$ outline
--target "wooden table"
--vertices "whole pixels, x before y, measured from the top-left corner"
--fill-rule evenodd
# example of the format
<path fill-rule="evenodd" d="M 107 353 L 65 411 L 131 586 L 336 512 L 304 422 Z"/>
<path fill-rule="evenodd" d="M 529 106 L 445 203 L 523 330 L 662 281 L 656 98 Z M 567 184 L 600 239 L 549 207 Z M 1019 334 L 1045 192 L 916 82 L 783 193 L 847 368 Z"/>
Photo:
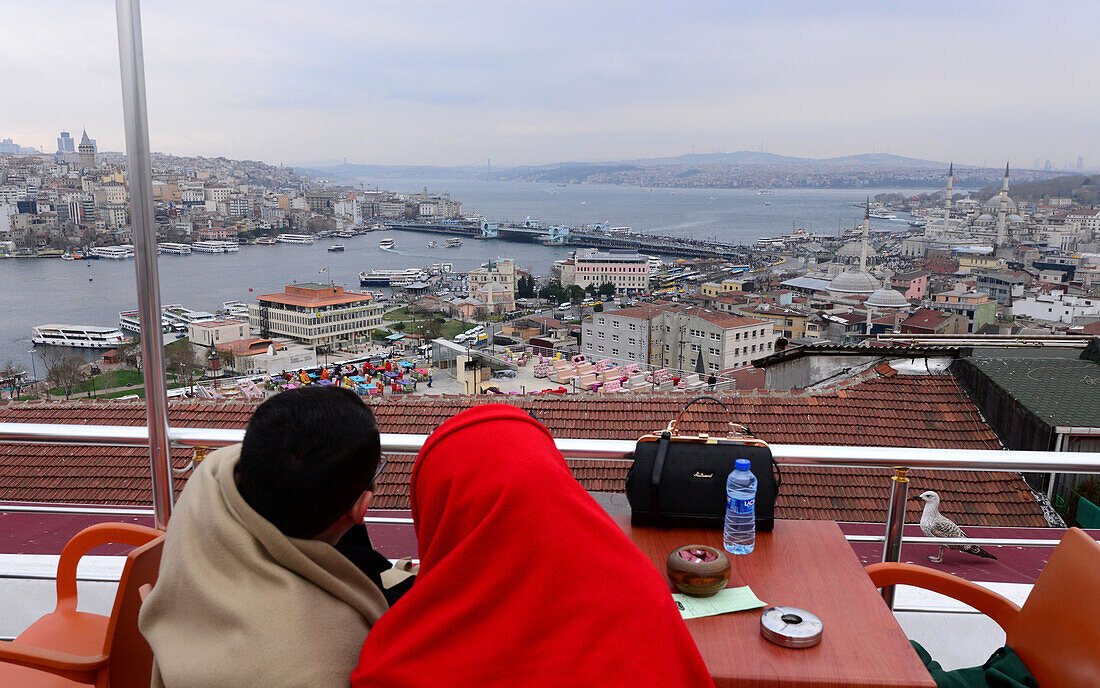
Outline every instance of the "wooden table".
<path fill-rule="evenodd" d="M 685 622 L 718 686 L 831 688 L 880 687 L 935 688 L 934 683 L 834 521 L 776 521 L 774 532 L 757 534 L 755 551 L 749 555 L 733 556 L 730 588 L 748 584 L 757 596 L 768 604 L 798 607 L 818 615 L 824 628 L 821 644 L 809 649 L 793 649 L 776 646 L 759 635 L 760 609 L 694 619 Z M 631 527 L 628 516 L 613 516 L 623 529 L 664 574 L 668 553 L 679 546 L 701 543 L 722 549 L 722 534 L 720 530 L 666 529 Z"/>

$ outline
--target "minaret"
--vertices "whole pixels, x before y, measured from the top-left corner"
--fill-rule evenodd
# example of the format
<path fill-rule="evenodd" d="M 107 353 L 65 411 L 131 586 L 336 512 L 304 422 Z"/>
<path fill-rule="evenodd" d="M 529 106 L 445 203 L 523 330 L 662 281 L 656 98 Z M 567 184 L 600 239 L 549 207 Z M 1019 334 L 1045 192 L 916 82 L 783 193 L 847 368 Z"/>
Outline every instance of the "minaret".
<path fill-rule="evenodd" d="M 1009 165 L 1007 161 L 1003 179 L 1002 186 L 999 196 L 998 226 L 996 244 L 998 246 L 1004 245 L 1006 236 L 1006 215 L 1008 194 L 1009 174 Z"/>
<path fill-rule="evenodd" d="M 80 158 L 80 163 L 82 170 L 90 170 L 95 168 L 95 148 L 88 136 L 85 128 L 81 141 L 78 146 L 78 151 Z"/>
<path fill-rule="evenodd" d="M 865 216 L 863 224 L 863 228 L 860 259 L 860 271 L 866 273 L 867 271 L 868 246 L 869 228 L 869 197 L 868 195 L 865 206 Z"/>
<path fill-rule="evenodd" d="M 949 166 L 949 171 L 947 176 L 946 193 L 944 209 L 944 219 L 943 226 L 944 234 L 948 233 L 949 227 L 950 211 L 953 193 L 953 160 Z"/>

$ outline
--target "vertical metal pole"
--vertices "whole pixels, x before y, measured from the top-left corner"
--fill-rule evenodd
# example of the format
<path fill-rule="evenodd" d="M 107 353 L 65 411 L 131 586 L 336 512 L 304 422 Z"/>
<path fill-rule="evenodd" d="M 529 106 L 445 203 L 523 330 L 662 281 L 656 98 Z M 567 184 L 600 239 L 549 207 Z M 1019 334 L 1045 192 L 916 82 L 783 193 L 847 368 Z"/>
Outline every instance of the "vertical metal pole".
<path fill-rule="evenodd" d="M 135 244 L 136 281 L 141 327 L 141 342 L 146 400 L 155 526 L 160 529 L 166 528 L 173 506 L 172 478 L 168 434 L 167 389 L 163 357 L 157 252 L 152 197 L 152 177 L 149 144 L 143 52 L 139 0 L 116 0 L 116 9 L 125 127 L 132 230 Z"/>
<path fill-rule="evenodd" d="M 895 467 L 896 474 L 892 478 L 892 484 L 886 526 L 886 532 L 882 557 L 882 562 L 896 562 L 900 561 L 900 555 L 906 511 L 907 494 L 909 479 L 905 476 L 909 468 L 903 467 Z M 889 607 L 893 610 L 895 589 L 892 585 L 882 588 L 882 595 Z"/>

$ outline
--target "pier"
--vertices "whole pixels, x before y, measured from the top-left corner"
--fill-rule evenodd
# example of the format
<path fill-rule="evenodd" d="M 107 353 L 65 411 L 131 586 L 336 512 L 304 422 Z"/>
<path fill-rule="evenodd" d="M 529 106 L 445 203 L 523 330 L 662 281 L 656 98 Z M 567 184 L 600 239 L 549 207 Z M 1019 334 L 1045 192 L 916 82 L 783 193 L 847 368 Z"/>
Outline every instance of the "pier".
<path fill-rule="evenodd" d="M 387 229 L 447 234 L 478 239 L 499 239 L 542 243 L 546 245 L 628 250 L 644 253 L 695 258 L 714 258 L 728 260 L 749 256 L 751 248 L 739 245 L 638 233 L 611 234 L 599 225 L 592 228 L 576 228 L 560 225 L 548 226 L 529 220 L 519 223 L 497 223 L 485 221 L 480 223 L 444 224 L 423 223 L 402 221 L 385 223 Z"/>

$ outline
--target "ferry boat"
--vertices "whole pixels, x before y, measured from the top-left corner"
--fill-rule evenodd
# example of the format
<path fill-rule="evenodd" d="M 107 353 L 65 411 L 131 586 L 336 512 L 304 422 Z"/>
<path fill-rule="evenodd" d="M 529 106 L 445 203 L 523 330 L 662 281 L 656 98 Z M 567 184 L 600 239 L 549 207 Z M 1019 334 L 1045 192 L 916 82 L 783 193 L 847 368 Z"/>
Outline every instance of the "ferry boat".
<path fill-rule="evenodd" d="M 269 237 L 261 237 L 255 240 L 255 245 L 274 245 L 277 243 L 276 239 Z"/>
<path fill-rule="evenodd" d="M 405 287 L 417 281 L 425 281 L 430 277 L 421 270 L 416 268 L 408 268 L 404 269 L 373 269 L 369 272 L 359 272 L 360 286 L 385 285 L 392 287 Z"/>
<path fill-rule="evenodd" d="M 768 189 L 759 189 L 761 190 L 757 190 L 757 194 L 760 195 L 771 195 L 772 191 Z"/>
<path fill-rule="evenodd" d="M 452 237 L 445 242 L 445 246 L 448 248 L 453 248 L 462 246 L 462 241 L 456 237 Z"/>
<path fill-rule="evenodd" d="M 341 244 L 335 244 L 330 246 L 327 250 L 330 252 L 341 252 L 345 251 L 345 246 Z"/>
<path fill-rule="evenodd" d="M 133 245 L 125 244 L 123 245 L 94 247 L 90 249 L 90 254 L 100 258 L 119 260 L 133 258 L 135 254 Z"/>
<path fill-rule="evenodd" d="M 238 300 L 224 301 L 220 310 L 219 314 L 223 313 L 232 318 L 247 321 L 249 318 L 248 304 Z"/>
<path fill-rule="evenodd" d="M 279 234 L 275 240 L 278 243 L 303 244 L 314 244 L 314 238 L 312 235 L 302 234 Z"/>
<path fill-rule="evenodd" d="M 426 244 L 428 248 L 436 248 L 439 244 L 435 241 L 430 241 Z"/>
<path fill-rule="evenodd" d="M 188 325 L 192 322 L 203 322 L 217 319 L 216 314 L 205 311 L 196 311 L 177 304 L 170 304 L 162 306 L 161 329 L 163 333 L 174 332 L 186 332 Z M 119 327 L 124 333 L 136 335 L 140 335 L 140 324 L 139 313 L 137 309 L 119 312 Z"/>
<path fill-rule="evenodd" d="M 78 348 L 107 349 L 115 348 L 124 343 L 125 339 L 119 328 L 61 324 L 48 324 L 32 328 L 32 342 L 36 345 L 46 345 Z"/>
<path fill-rule="evenodd" d="M 192 248 L 195 252 L 204 253 L 210 253 L 214 254 L 226 252 L 225 242 L 213 240 L 206 240 L 204 241 L 197 241 L 192 244 Z"/>
<path fill-rule="evenodd" d="M 876 219 L 884 219 L 888 220 L 897 219 L 897 215 L 885 209 L 878 208 L 880 209 L 873 209 L 869 211 L 869 217 Z"/>
<path fill-rule="evenodd" d="M 393 238 L 385 238 L 379 241 L 379 248 L 383 250 L 391 250 L 395 248 L 396 243 Z"/>
<path fill-rule="evenodd" d="M 77 259 L 72 252 L 66 252 L 61 256 L 61 260 L 72 261 Z"/>
<path fill-rule="evenodd" d="M 177 255 L 190 255 L 192 252 L 192 246 L 184 243 L 163 242 L 158 244 L 158 253 L 162 254 Z"/>

